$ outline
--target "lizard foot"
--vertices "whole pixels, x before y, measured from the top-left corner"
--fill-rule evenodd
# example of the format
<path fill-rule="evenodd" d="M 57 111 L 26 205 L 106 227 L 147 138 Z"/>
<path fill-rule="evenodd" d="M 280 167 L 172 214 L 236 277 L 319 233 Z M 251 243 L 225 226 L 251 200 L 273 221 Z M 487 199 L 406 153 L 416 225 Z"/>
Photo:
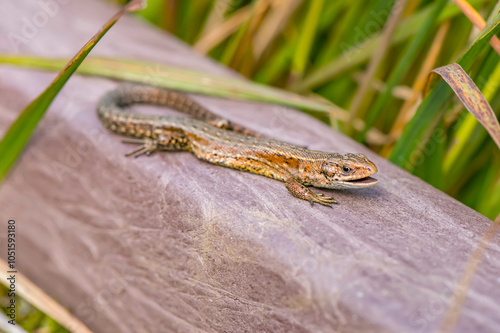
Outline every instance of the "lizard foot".
<path fill-rule="evenodd" d="M 135 139 L 131 138 L 129 139 L 125 139 L 121 141 L 124 143 L 140 144 L 140 146 L 128 152 L 125 156 L 133 156 L 136 158 L 144 154 L 148 156 L 158 148 L 158 141 L 156 140 L 147 138 L 143 139 Z"/>
<path fill-rule="evenodd" d="M 313 193 L 313 192 L 309 190 L 311 194 L 311 199 L 310 201 L 312 207 L 314 203 L 314 202 L 330 207 L 332 207 L 332 204 L 338 204 L 338 202 L 332 197 L 324 196 L 323 194 L 319 193 Z"/>
<path fill-rule="evenodd" d="M 337 204 L 337 202 L 334 198 L 325 196 L 320 193 L 317 194 L 313 192 L 304 185 L 297 179 L 291 178 L 286 181 L 286 187 L 289 192 L 296 197 L 310 202 L 312 207 L 315 202 L 325 206 L 332 207 L 332 204 Z"/>

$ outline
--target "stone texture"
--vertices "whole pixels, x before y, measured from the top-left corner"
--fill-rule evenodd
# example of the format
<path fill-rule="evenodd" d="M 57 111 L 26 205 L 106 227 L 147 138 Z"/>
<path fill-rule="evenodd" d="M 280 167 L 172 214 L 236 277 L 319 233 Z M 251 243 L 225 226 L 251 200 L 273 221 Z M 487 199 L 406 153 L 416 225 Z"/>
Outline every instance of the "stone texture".
<path fill-rule="evenodd" d="M 121 143 L 120 137 L 103 129 L 95 114 L 97 98 L 118 84 L 104 79 L 73 76 L 39 125 L 20 161 L 0 189 L 0 242 L 4 245 L 7 219 L 14 218 L 18 224 L 19 269 L 96 332 L 432 332 L 438 329 L 462 290 L 455 289 L 468 261 L 490 226 L 491 221 L 303 113 L 283 107 L 194 96 L 196 100 L 215 112 L 272 137 L 318 150 L 365 153 L 378 165 L 380 183 L 371 189 L 352 191 L 320 191 L 333 194 L 340 204 L 331 209 L 293 198 L 279 181 L 203 163 L 187 153 L 161 153 L 133 160 L 122 155 L 131 148 Z M 23 43 L 12 44 L 12 33 L 22 34 L 23 25 L 41 15 L 40 2 L 23 0 L 2 3 L 0 52 L 70 57 L 117 10 L 96 0 L 66 2 Z M 237 75 L 208 59 L 196 54 L 176 39 L 130 17 L 123 18 L 99 44 L 92 55 L 128 57 L 233 76 Z M 492 332 L 500 326 L 500 236 L 494 234 L 472 280 L 454 332 Z M 1 135 L 20 111 L 46 87 L 56 74 L 0 66 L 0 131 Z M 148 107 L 148 112 L 165 112 Z"/>

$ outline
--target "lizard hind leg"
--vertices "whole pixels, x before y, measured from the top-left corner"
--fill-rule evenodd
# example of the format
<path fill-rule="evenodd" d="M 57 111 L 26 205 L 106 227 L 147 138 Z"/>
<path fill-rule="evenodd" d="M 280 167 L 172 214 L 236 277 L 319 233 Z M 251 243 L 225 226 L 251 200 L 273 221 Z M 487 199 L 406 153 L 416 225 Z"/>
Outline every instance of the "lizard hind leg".
<path fill-rule="evenodd" d="M 158 141 L 154 139 L 144 138 L 143 139 L 129 138 L 130 139 L 125 139 L 121 141 L 124 143 L 140 144 L 141 145 L 125 154 L 125 156 L 133 156 L 136 158 L 140 156 L 145 154 L 148 156 L 153 152 L 158 149 Z"/>
<path fill-rule="evenodd" d="M 158 135 L 154 138 L 128 138 L 121 141 L 124 143 L 139 144 L 139 146 L 126 154 L 125 156 L 131 156 L 138 157 L 144 154 L 148 156 L 155 151 L 185 151 L 189 149 L 189 141 L 187 137 L 183 132 L 173 131 L 175 132 L 169 132 L 168 135 L 162 134 Z"/>

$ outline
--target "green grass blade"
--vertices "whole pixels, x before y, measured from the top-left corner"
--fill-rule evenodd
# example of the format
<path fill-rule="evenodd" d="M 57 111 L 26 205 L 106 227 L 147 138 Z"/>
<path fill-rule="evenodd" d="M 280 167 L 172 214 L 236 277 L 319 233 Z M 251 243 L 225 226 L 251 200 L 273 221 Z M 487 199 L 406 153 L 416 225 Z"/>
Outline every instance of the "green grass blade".
<path fill-rule="evenodd" d="M 441 81 L 431 93 L 425 98 L 412 119 L 405 128 L 405 130 L 396 144 L 389 158 L 392 162 L 409 170 L 413 170 L 415 166 L 415 161 L 419 153 L 417 148 L 424 143 L 424 135 L 431 129 L 431 125 L 439 114 L 444 103 L 451 95 L 452 91 L 445 81 Z M 500 13 L 496 13 L 492 18 L 482 32 L 458 62 L 464 69 L 469 69 L 476 57 L 485 47 L 489 47 L 489 40 L 500 29 Z"/>
<path fill-rule="evenodd" d="M 281 46 L 281 48 L 276 52 L 274 56 L 267 61 L 258 71 L 254 76 L 253 79 L 256 82 L 264 84 L 271 84 L 278 80 L 279 78 L 284 76 L 284 73 L 288 71 L 291 61 L 293 57 L 293 53 L 296 48 L 296 39 L 294 39 Z"/>
<path fill-rule="evenodd" d="M 470 165 L 470 170 L 466 170 L 470 179 L 460 190 L 457 197 L 468 206 L 480 212 L 493 220 L 500 212 L 500 171 L 496 165 L 498 165 L 500 155 L 496 154 L 497 148 L 490 140 L 486 146 L 480 153 L 475 155 Z"/>
<path fill-rule="evenodd" d="M 318 25 L 321 12 L 324 4 L 324 0 L 313 0 L 308 2 L 308 11 L 304 21 L 302 27 L 293 59 L 292 64 L 291 73 L 293 78 L 298 78 L 303 75 L 309 60 L 311 49 Z"/>
<path fill-rule="evenodd" d="M 203 26 L 206 19 L 207 14 L 210 10 L 211 4 L 209 0 L 184 0 L 178 2 L 177 20 L 176 35 L 186 42 L 190 43 L 194 42 L 200 30 Z M 168 0 L 163 2 L 168 6 Z"/>
<path fill-rule="evenodd" d="M 244 21 L 233 35 L 229 37 L 227 44 L 218 60 L 229 67 L 234 60 L 240 48 L 241 51 L 241 47 L 245 38 L 250 28 L 252 20 L 256 14 L 256 6 L 262 5 L 261 3 L 257 3 L 252 5 L 252 13 L 248 19 Z"/>
<path fill-rule="evenodd" d="M 364 141 L 367 131 L 371 128 L 381 112 L 387 105 L 389 103 L 392 96 L 392 90 L 401 80 L 410 68 L 407 65 L 413 63 L 428 35 L 437 18 L 440 14 L 447 2 L 447 0 L 441 0 L 436 2 L 435 6 L 425 22 L 420 28 L 420 29 L 398 61 L 395 68 L 390 72 L 390 76 L 386 84 L 385 90 L 377 97 L 373 105 L 370 109 L 365 120 L 365 128 L 356 137 L 356 141 Z"/>
<path fill-rule="evenodd" d="M 424 153 L 426 158 L 418 162 L 414 174 L 420 178 L 438 189 L 443 190 L 444 186 L 444 180 L 440 171 L 442 168 L 442 163 L 446 148 L 446 144 L 444 122 L 442 118 L 438 122 L 435 132 L 441 134 L 434 136 L 433 142 L 425 147 Z"/>
<path fill-rule="evenodd" d="M 325 100 L 318 100 L 302 96 L 279 89 L 241 80 L 190 70 L 181 69 L 169 66 L 139 61 L 102 58 L 88 58 L 79 68 L 77 73 L 82 74 L 156 85 L 166 88 L 195 93 L 227 98 L 272 103 L 302 109 L 327 113 L 334 109 L 341 113 L 346 111 L 341 110 L 335 105 Z M 10 64 L 18 66 L 56 71 L 62 67 L 66 60 L 62 59 L 54 59 L 0 55 L 0 63 Z"/>
<path fill-rule="evenodd" d="M 480 200 L 477 206 L 477 210 L 481 212 L 486 216 L 494 220 L 500 213 L 500 170 L 497 168 L 490 167 L 488 171 L 488 175 L 486 180 L 483 184 L 490 187 L 485 190 L 482 189 L 482 192 L 476 192 L 479 193 L 484 193 L 484 200 Z M 491 165 L 494 166 L 494 164 Z"/>
<path fill-rule="evenodd" d="M 162 13 L 165 9 L 165 1 L 163 0 L 148 0 L 147 5 L 148 6 L 137 15 L 139 15 L 150 22 L 159 27 L 163 27 L 165 25 L 164 18 L 162 15 L 158 15 L 158 13 Z"/>
<path fill-rule="evenodd" d="M 346 34 L 345 32 L 351 30 L 359 16 L 359 11 L 364 10 L 361 6 L 347 6 L 344 13 L 342 10 L 346 3 L 339 1 L 333 3 L 337 4 L 338 10 L 340 12 L 338 22 L 336 22 L 335 28 L 330 30 L 328 38 L 322 47 L 314 64 L 316 68 L 326 65 L 330 61 L 336 56 L 338 55 L 339 46 Z"/>
<path fill-rule="evenodd" d="M 66 66 L 58 75 L 48 88 L 27 107 L 14 122 L 8 130 L 3 138 L 0 142 L 0 156 L 2 156 L 0 163 L 0 182 L 5 176 L 11 167 L 17 159 L 25 145 L 30 138 L 31 134 L 57 94 L 96 44 L 102 37 L 114 24 L 117 20 L 127 12 L 136 11 L 142 8 L 144 1 L 136 0 L 131 2 L 116 14 L 86 43 Z"/>

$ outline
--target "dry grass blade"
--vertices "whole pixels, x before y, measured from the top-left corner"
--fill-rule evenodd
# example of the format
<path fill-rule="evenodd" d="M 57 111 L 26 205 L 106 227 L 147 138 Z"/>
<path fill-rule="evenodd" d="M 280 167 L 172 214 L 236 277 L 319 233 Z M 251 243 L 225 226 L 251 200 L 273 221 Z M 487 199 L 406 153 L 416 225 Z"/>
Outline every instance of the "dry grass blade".
<path fill-rule="evenodd" d="M 438 74 L 445 80 L 455 93 L 466 108 L 485 128 L 500 149 L 500 125 L 491 107 L 485 98 L 469 76 L 465 72 L 460 65 L 456 64 L 456 63 L 434 69 L 433 72 Z"/>
<path fill-rule="evenodd" d="M 216 46 L 236 31 L 241 24 L 249 19 L 251 15 L 251 11 L 248 6 L 240 9 L 236 12 L 228 19 L 224 22 L 210 30 L 207 29 L 207 32 L 197 41 L 193 47 L 197 51 L 203 54 L 207 53 Z"/>
<path fill-rule="evenodd" d="M 454 1 L 464 14 L 472 23 L 477 29 L 483 30 L 486 25 L 485 21 L 475 9 L 465 0 L 454 0 Z M 495 50 L 500 56 L 500 40 L 495 36 L 493 36 L 490 41 L 491 45 Z"/>
<path fill-rule="evenodd" d="M 72 332 L 87 333 L 91 333 L 91 330 L 89 329 L 66 309 L 51 298 L 26 277 L 18 272 L 16 272 L 15 275 L 17 284 L 16 285 L 18 293 L 31 304 L 43 312 L 57 321 L 63 326 Z M 9 274 L 10 270 L 7 263 L 0 259 L 0 274 L 1 282 L 7 286 Z"/>
<path fill-rule="evenodd" d="M 403 131 L 404 127 L 409 121 L 414 114 L 418 105 L 418 99 L 424 88 L 429 74 L 432 70 L 442 49 L 443 43 L 450 25 L 450 21 L 446 21 L 439 29 L 421 68 L 413 86 L 411 95 L 402 106 L 398 115 L 389 134 L 391 141 L 385 145 L 380 154 L 385 157 L 389 155 L 395 141 L 399 138 Z"/>
<path fill-rule="evenodd" d="M 52 102 L 67 81 L 80 65 L 93 48 L 100 40 L 104 35 L 125 13 L 139 10 L 143 8 L 145 3 L 143 0 L 134 0 L 130 2 L 119 11 L 107 22 L 100 29 L 76 54 L 64 67 L 48 87 L 32 102 L 23 111 L 10 127 L 0 142 L 0 156 L 3 156 L 0 160 L 0 181 L 3 179 L 17 159 L 38 123 L 41 119 Z"/>
<path fill-rule="evenodd" d="M 300 0 L 294 0 L 288 1 L 278 0 L 271 4 L 270 11 L 263 20 L 253 39 L 254 44 L 253 49 L 255 59 L 259 59 L 268 47 L 283 29 L 292 14 L 301 2 Z"/>
<path fill-rule="evenodd" d="M 330 112 L 332 108 L 337 109 L 341 113 L 348 113 L 332 103 L 324 99 L 319 100 L 291 93 L 287 91 L 250 82 L 207 73 L 152 63 L 122 59 L 96 58 L 89 58 L 78 69 L 79 74 L 98 76 L 140 83 L 157 85 L 169 89 L 227 98 L 265 102 L 322 112 Z M 67 60 L 56 58 L 40 58 L 21 56 L 7 56 L 0 54 L 0 63 L 4 63 L 31 68 L 38 68 L 48 70 L 59 70 Z"/>
<path fill-rule="evenodd" d="M 224 23 L 226 19 L 225 14 L 230 10 L 232 10 L 231 3 L 230 1 L 216 1 L 213 5 L 213 7 L 209 14 L 203 27 L 199 35 L 204 36 L 210 31 L 212 31 L 216 27 Z M 174 11 L 169 11 L 172 12 Z"/>
<path fill-rule="evenodd" d="M 350 112 L 349 127 L 348 131 L 353 128 L 353 123 L 354 119 L 361 117 L 360 108 L 365 98 L 376 72 L 386 53 L 389 47 L 396 27 L 407 1 L 408 0 L 399 0 L 394 5 L 392 12 L 382 33 L 382 39 L 378 48 L 372 57 L 366 71 L 361 84 L 355 94 L 349 112 Z"/>
<path fill-rule="evenodd" d="M 498 233 L 500 229 L 500 216 L 499 214 L 493 223 L 490 226 L 477 246 L 475 250 L 471 253 L 461 277 L 456 286 L 453 295 L 455 296 L 452 303 L 448 309 L 439 331 L 443 333 L 453 332 L 459 320 L 473 279 L 476 275 L 477 270 L 481 263 L 483 263 L 486 251 L 491 247 L 491 242 Z"/>

